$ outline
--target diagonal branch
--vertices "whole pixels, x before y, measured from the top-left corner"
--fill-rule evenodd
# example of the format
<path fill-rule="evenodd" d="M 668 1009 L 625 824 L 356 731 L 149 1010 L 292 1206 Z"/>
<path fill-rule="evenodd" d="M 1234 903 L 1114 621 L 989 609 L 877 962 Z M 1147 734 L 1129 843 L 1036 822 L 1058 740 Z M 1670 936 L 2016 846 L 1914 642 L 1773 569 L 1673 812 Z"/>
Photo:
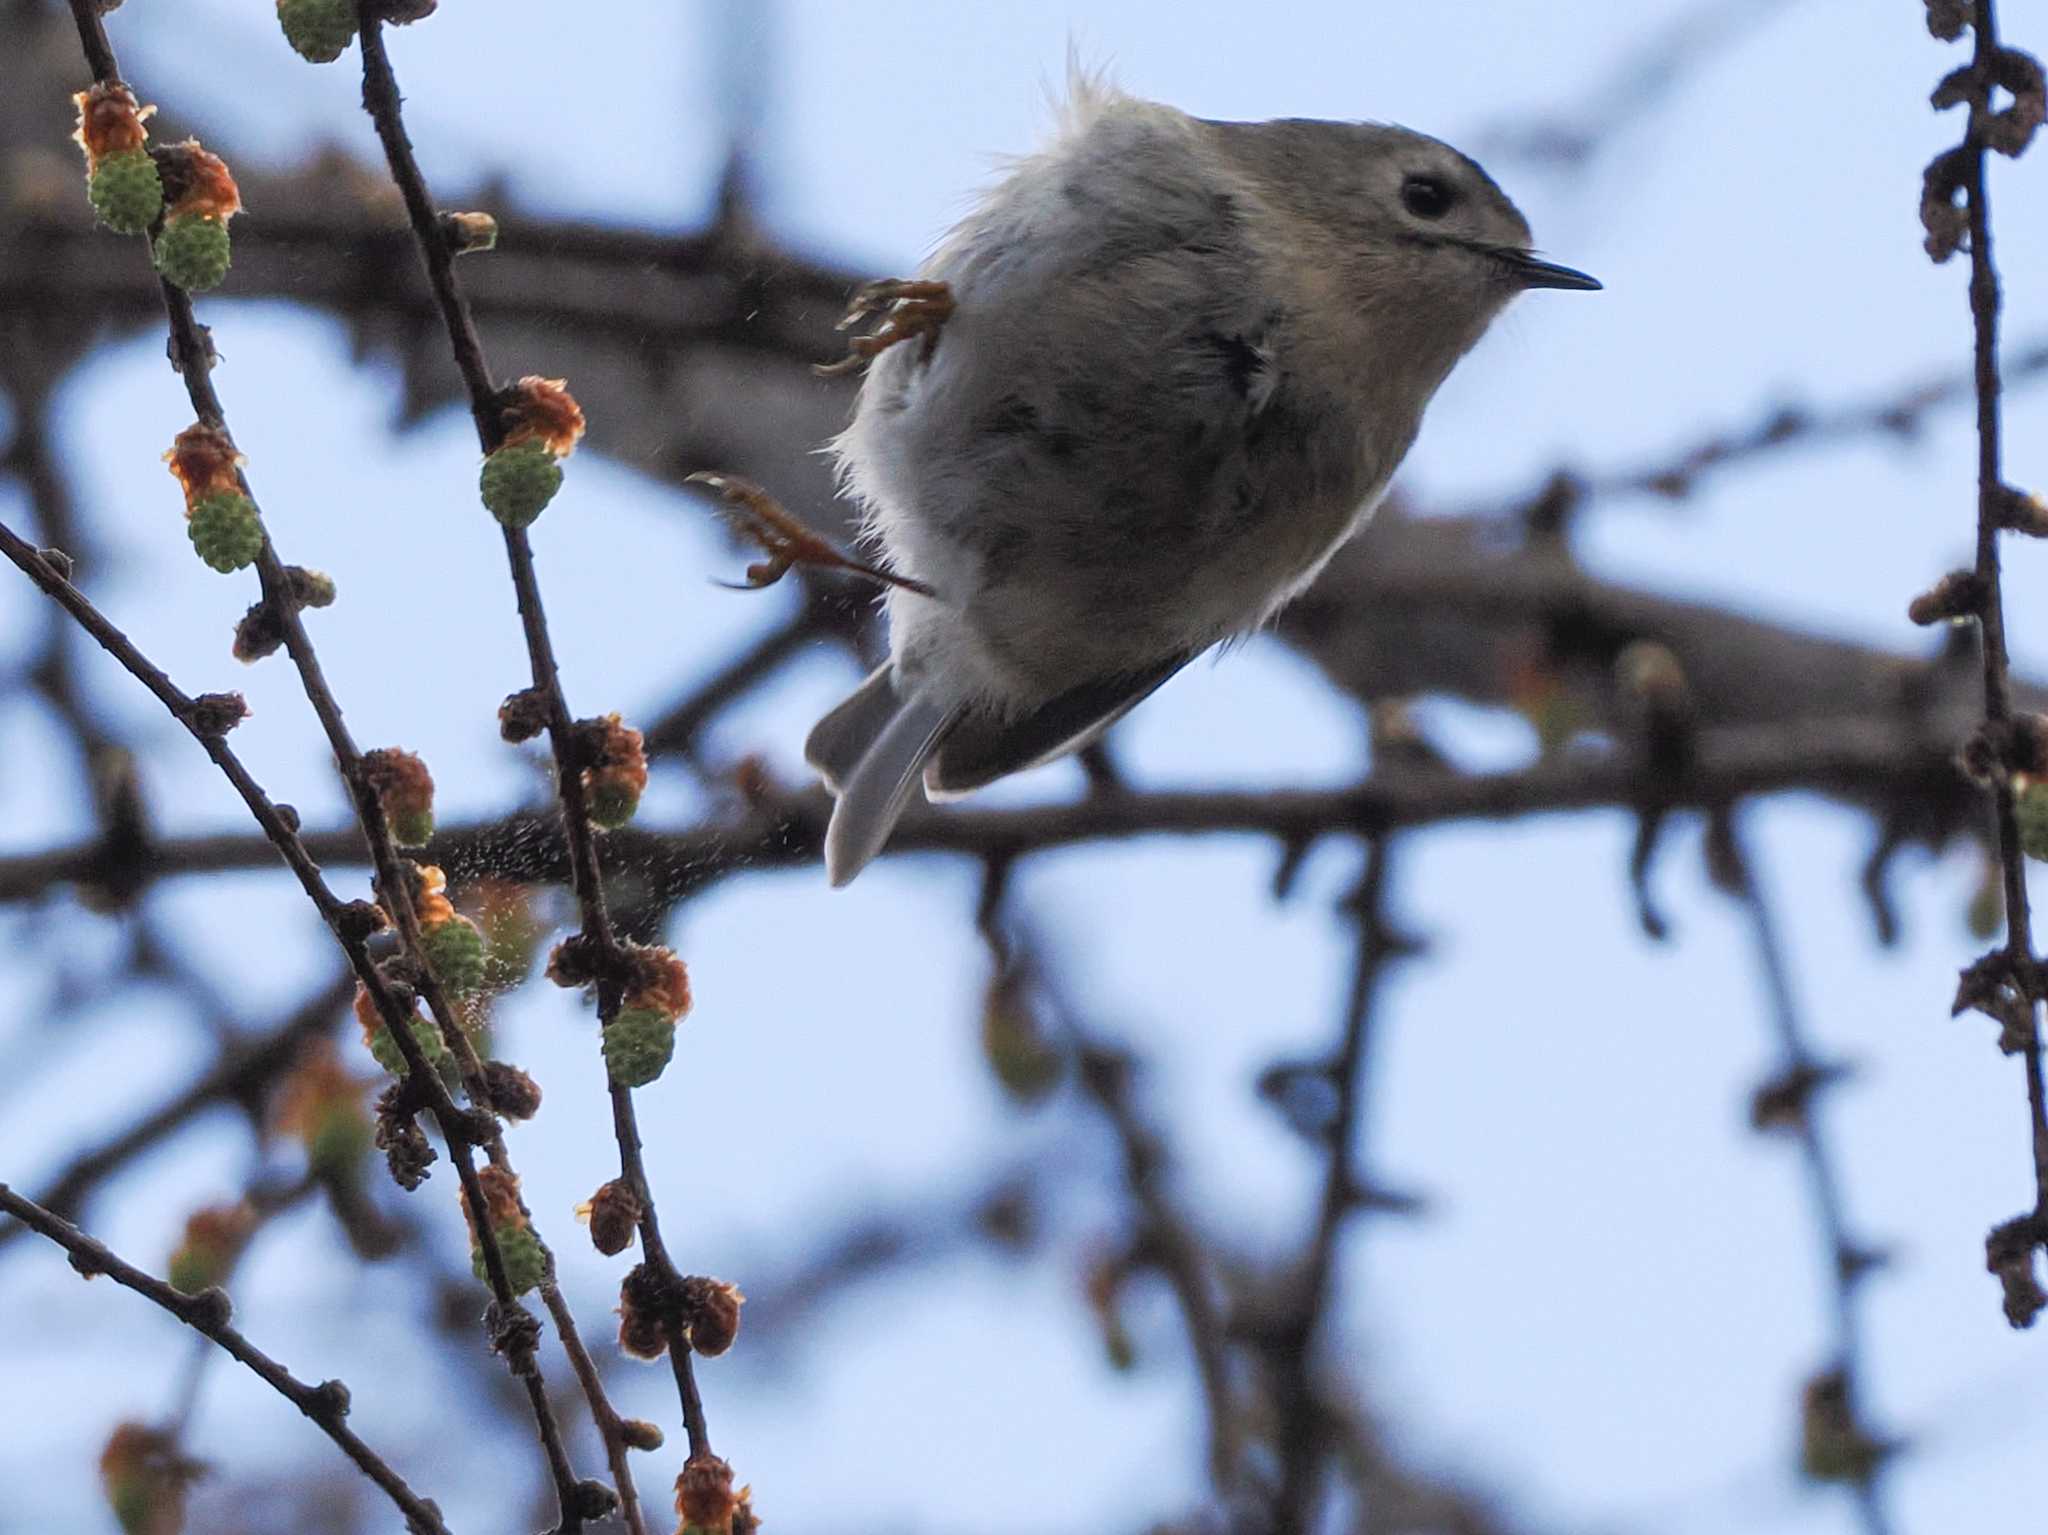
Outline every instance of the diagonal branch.
<path fill-rule="evenodd" d="M 74 1226 L 0 1182 L 0 1209 L 69 1252 L 73 1267 L 87 1280 L 101 1273 L 141 1295 L 220 1346 L 311 1419 L 400 1510 L 412 1535 L 450 1535 L 436 1506 L 421 1496 L 382 1458 L 346 1425 L 350 1393 L 338 1379 L 314 1386 L 301 1381 L 255 1345 L 230 1323 L 232 1308 L 224 1292 L 211 1288 L 189 1296 L 130 1264 Z"/>

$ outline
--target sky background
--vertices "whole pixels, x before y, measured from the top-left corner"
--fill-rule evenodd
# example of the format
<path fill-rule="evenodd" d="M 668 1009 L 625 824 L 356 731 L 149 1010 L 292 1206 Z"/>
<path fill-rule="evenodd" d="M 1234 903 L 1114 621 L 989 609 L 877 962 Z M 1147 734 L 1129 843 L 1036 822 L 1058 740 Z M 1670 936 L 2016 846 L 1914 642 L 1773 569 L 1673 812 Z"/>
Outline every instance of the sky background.
<path fill-rule="evenodd" d="M 1774 1058 L 1738 912 L 1705 886 L 1688 829 L 1658 871 L 1674 941 L 1643 940 L 1623 880 L 1630 822 L 1605 814 L 1439 831 L 1399 847 L 1395 909 L 1436 947 L 1389 982 L 1364 1165 L 1433 1201 L 1429 1220 L 1359 1227 L 1347 1252 L 1346 1346 L 1413 1453 L 1498 1487 L 1539 1529 L 1827 1535 L 1852 1528 L 1845 1503 L 1791 1477 L 1798 1385 L 1826 1351 L 1826 1292 L 1795 1158 L 1745 1131 L 1746 1095 Z M 702 1372 L 714 1435 L 778 1532 L 1009 1532 L 1132 1528 L 1200 1492 L 1199 1405 L 1164 1294 L 1141 1292 L 1138 1371 L 1113 1374 L 1088 1321 L 1072 1253 L 1118 1219 L 1107 1151 L 1006 1106 L 980 1063 L 972 866 L 898 858 L 833 894 L 815 869 L 749 878 L 689 907 L 672 938 L 696 981 L 687 1063 L 642 1097 L 651 1175 L 685 1265 L 740 1281 L 857 1209 L 958 1193 L 982 1169 L 1033 1156 L 1087 1158 L 1051 1261 L 972 1259 L 853 1292 L 784 1350 L 754 1336 Z M 992 170 L 1038 134 L 1070 41 L 1134 91 L 1209 117 L 1377 117 L 1478 147 L 1494 126 L 1584 103 L 1691 5 L 1013 4 L 611 1 L 600 24 L 539 0 L 496 0 L 393 34 L 410 127 L 431 182 L 453 189 L 501 173 L 517 205 L 642 227 L 701 221 L 732 122 L 751 123 L 761 218 L 795 250 L 881 273 L 909 269 Z M 1960 130 L 1923 102 L 1961 53 L 1931 41 L 1912 0 L 1787 0 L 1730 7 L 1734 40 L 1575 173 L 1497 163 L 1546 251 L 1607 281 L 1604 295 L 1526 298 L 1445 386 L 1403 478 L 1425 508 L 1501 500 L 1557 467 L 1633 464 L 1783 399 L 1847 400 L 1966 361 L 1965 268 L 1926 262 L 1916 215 L 1921 165 Z M 2017 1527 L 2036 1517 L 2048 1420 L 2048 1331 L 2010 1333 L 1982 1264 L 1982 1234 L 2029 1198 L 2022 1081 L 1981 1020 L 1947 1019 L 1977 855 L 1902 861 L 1903 943 L 1879 951 L 1853 883 L 1872 828 L 1841 809 L 1791 796 L 1743 812 L 1791 940 L 1808 1027 L 1863 1071 L 1825 1106 L 1857 1229 L 1899 1258 L 1866 1292 L 1873 1418 L 1917 1441 L 1893 1485 L 1902 1535 Z M 344 596 L 314 630 L 358 738 L 421 750 L 452 822 L 532 791 L 533 762 L 497 743 L 493 711 L 524 665 L 494 532 L 473 509 L 474 437 L 453 408 L 394 440 L 394 369 L 353 360 L 339 323 L 276 303 L 234 303 L 232 282 L 201 306 L 228 361 L 218 383 L 286 557 L 330 571 Z M 1307 1209 L 1309 1161 L 1249 1087 L 1266 1063 L 1328 1040 L 1349 959 L 1332 903 L 1356 874 L 1355 850 L 1319 851 L 1290 905 L 1270 901 L 1271 846 L 1219 836 L 1035 857 L 1017 879 L 1076 996 L 1152 1064 L 1146 1104 L 1175 1142 L 1184 1206 L 1251 1247 L 1292 1243 Z M 1885 442 L 1786 458 L 1713 480 L 1689 502 L 1607 501 L 1583 523 L 1579 551 L 1597 573 L 1888 647 L 1919 651 L 1905 600 L 1968 551 L 1973 457 L 1965 412 L 1951 411 L 1910 451 Z M 241 687 L 257 713 L 234 741 L 260 779 L 322 827 L 343 805 L 288 667 L 235 668 L 225 638 L 248 595 L 191 560 L 158 452 L 189 417 L 153 331 L 110 343 L 66 384 L 64 445 L 86 517 L 109 549 L 91 595 L 189 690 Z M 738 597 L 707 585 L 735 564 L 697 505 L 583 454 L 534 537 L 572 705 L 640 718 L 773 621 L 790 594 Z M 209 1047 L 167 993 L 123 987 L 60 1036 L 43 1015 L 120 950 L 117 929 L 64 906 L 0 915 L 0 1178 L 26 1188 L 201 1067 Z M 51 1253 L 17 1245 L 0 1258 L 0 1391 L 27 1412 L 0 1439 L 0 1531 L 107 1528 L 92 1463 L 113 1416 L 157 1414 L 190 1340 L 134 1298 L 83 1285 Z M 375 158 L 354 63 L 303 67 L 251 0 L 189 0 L 109 17 L 129 77 L 250 163 L 289 166 L 326 141 Z M 343 1257 L 327 1217 L 308 1209 L 265 1236 L 236 1286 L 239 1320 L 305 1377 L 347 1376 L 359 1432 L 403 1448 L 442 1395 L 480 1390 L 481 1372 L 404 1356 L 418 1301 Z M 1366 763 L 1361 727 L 1296 657 L 1266 640 L 1182 674 L 1119 730 L 1119 761 L 1143 785 L 1338 784 Z M 587 1016 L 544 984 L 503 1006 L 504 1050 L 546 1084 L 549 1108 L 513 1147 L 583 1314 L 601 1316 L 615 1270 L 569 1235 L 566 1213 L 612 1165 Z M 276 875 L 164 885 L 146 907 L 255 1026 L 329 974 L 329 940 Z M 161 1263 L 197 1190 L 228 1192 L 246 1177 L 246 1134 L 226 1113 L 201 1122 L 94 1205 L 93 1227 L 136 1262 Z M 95 660 L 92 696 L 140 750 L 161 831 L 242 827 L 239 804 L 154 703 Z M 91 827 L 48 719 L 18 697 L 0 710 L 0 852 L 62 845 Z M 240 1476 L 320 1464 L 332 1449 L 242 1372 L 209 1374 L 192 1447 Z M 1993 169 L 2010 337 L 2048 333 L 2048 157 Z M 762 751 L 793 779 L 804 728 L 854 680 L 843 657 L 822 653 L 717 726 L 715 752 Z M 531 1445 L 497 1439 L 443 1459 L 400 1448 L 460 1529 L 519 1527 Z M 2020 669 L 2048 675 L 2048 551 L 2009 544 L 2009 623 Z M 1439 705 L 1423 714 L 1467 766 L 1528 761 L 1534 738 L 1520 721 Z M 2048 395 L 2008 405 L 2008 478 L 2048 484 Z M 41 633 L 31 593 L 0 582 L 0 664 Z M 661 776 L 642 817 L 682 825 L 706 805 L 684 779 Z M 624 1376 L 622 1406 L 667 1421 L 673 1388 L 655 1369 Z M 764 935 L 801 932 L 815 962 L 762 978 Z M 1072 795 L 1080 775 L 1062 764 L 999 791 L 1015 801 Z M 449 1252 L 463 1244 L 447 1179 L 419 1196 Z M 2013 42 L 2048 48 L 2041 17 L 2010 6 Z M 727 65 L 768 59 L 759 91 Z"/>

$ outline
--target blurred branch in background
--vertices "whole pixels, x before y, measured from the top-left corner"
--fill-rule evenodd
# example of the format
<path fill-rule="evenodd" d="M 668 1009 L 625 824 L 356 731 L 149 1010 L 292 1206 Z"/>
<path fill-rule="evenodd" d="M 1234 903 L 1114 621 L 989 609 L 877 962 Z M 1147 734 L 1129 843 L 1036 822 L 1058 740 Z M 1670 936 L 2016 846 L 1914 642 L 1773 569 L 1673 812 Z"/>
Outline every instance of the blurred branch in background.
<path fill-rule="evenodd" d="M 1423 1214 L 1419 1201 L 1376 1183 L 1368 1156 L 1387 967 L 1417 950 L 1391 915 L 1389 859 L 1439 828 L 1602 809 L 1636 822 L 1628 880 L 1646 932 L 1668 930 L 1651 879 L 1674 817 L 1704 818 L 1706 869 L 1744 912 L 1780 1055 L 1752 1102 L 1754 1125 L 1797 1140 L 1830 1279 L 1833 1336 L 1801 1405 L 1805 1474 L 1845 1486 L 1869 1535 L 1891 1532 L 1892 1445 L 1866 1426 L 1873 1353 L 1858 1308 L 1877 1255 L 1853 1236 L 1842 1188 L 1854 1169 L 1817 1123 L 1814 1100 L 1847 1070 L 1821 1054 L 1796 1007 L 1784 934 L 1736 828 L 1752 799 L 1815 792 L 1867 815 L 1874 833 L 1859 879 L 1881 942 L 1897 936 L 1890 870 L 1900 849 L 1997 842 L 2009 940 L 1965 977 L 2026 1061 L 2035 1138 L 2036 1208 L 1994 1234 L 1990 1256 L 2016 1323 L 2035 1306 L 2034 1249 L 2048 1238 L 2048 1159 L 2031 952 L 2009 771 L 1989 828 L 1976 778 L 2025 743 L 2013 722 L 2048 705 L 2048 687 L 2008 676 L 1998 610 L 1995 532 L 2038 514 L 1999 478 L 2000 390 L 2048 380 L 2048 338 L 2028 336 L 1998 365 L 1984 149 L 2016 150 L 2032 78 L 1993 37 L 1989 0 L 1929 0 L 1935 30 L 1977 23 L 1977 57 L 1942 88 L 1972 110 L 1964 146 L 1937 160 L 1943 207 L 1929 221 L 1970 245 L 1978 363 L 1968 374 L 1907 367 L 1857 399 L 1776 399 L 1637 461 L 1565 468 L 1458 516 L 1390 505 L 1277 628 L 1372 734 L 1371 776 L 1318 789 L 1291 783 L 1163 792 L 1095 764 L 1084 798 L 1012 808 L 916 809 L 889 854 L 946 853 L 983 871 L 976 926 L 990 954 L 982 1050 L 1009 1102 L 1058 1114 L 1056 1146 L 994 1167 L 951 1167 L 923 1194 L 786 1231 L 750 1277 L 753 1358 L 815 1354 L 819 1313 L 863 1286 L 980 1250 L 1076 1269 L 1112 1365 L 1133 1364 L 1132 1287 L 1163 1280 L 1186 1350 L 1208 1485 L 1162 1532 L 1507 1535 L 1513 1502 L 1421 1465 L 1343 1324 L 1361 1216 Z M 462 1061 L 472 1107 L 458 1106 L 406 1024 L 414 991 L 465 1050 L 489 1000 L 440 995 L 407 872 L 265 543 L 263 587 L 353 792 L 353 821 L 303 830 L 249 780 L 271 833 L 158 834 L 131 744 L 93 707 L 109 669 L 64 619 L 112 630 L 80 592 L 119 553 L 119 527 L 82 517 L 57 444 L 56 391 L 110 337 L 171 321 L 175 355 L 201 421 L 222 425 L 207 333 L 127 243 L 96 229 L 56 140 L 78 45 L 36 0 L 0 0 L 0 377 L 13 437 L 1 462 L 34 524 L 6 550 L 54 598 L 0 687 L 50 711 L 69 778 L 94 781 L 91 833 L 0 854 L 0 902 L 63 917 L 83 906 L 135 931 L 121 973 L 160 973 L 209 1032 L 193 1078 L 51 1161 L 38 1211 L 10 1192 L 7 1207 L 97 1264 L 119 1262 L 63 1226 L 218 1105 L 238 1110 L 255 1148 L 241 1199 L 196 1205 L 180 1253 L 194 1263 L 214 1235 L 217 1284 L 265 1221 L 322 1192 L 359 1260 L 399 1253 L 411 1279 L 438 1288 L 481 1440 L 540 1435 L 540 1515 L 576 1530 L 600 1500 L 568 1467 L 574 1399 L 527 1373 L 539 1326 L 513 1296 L 472 1150 L 510 1179 L 485 1050 Z M 776 41 L 737 0 L 719 6 L 727 161 L 712 226 L 692 234 L 554 219 L 477 188 L 458 200 L 496 215 L 498 248 L 465 262 L 412 152 L 380 23 L 432 5 L 383 0 L 364 9 L 365 99 L 396 182 L 337 151 L 241 182 L 258 214 L 237 224 L 231 294 L 338 316 L 360 359 L 396 362 L 398 427 L 462 402 L 487 453 L 502 446 L 515 399 L 484 354 L 576 378 L 593 450 L 671 487 L 711 464 L 756 478 L 830 538 L 852 531 L 814 446 L 843 423 L 850 391 L 811 377 L 860 274 L 777 249 L 751 207 Z M 1294 893 L 1308 855 L 1335 841 L 1364 866 L 1340 905 L 1352 973 L 1328 1050 L 1270 1062 L 1255 1088 L 1307 1148 L 1308 1220 L 1289 1246 L 1253 1253 L 1180 1181 L 1190 1136 L 1137 1047 L 1111 1036 L 1011 881 L 1039 854 L 1154 837 L 1223 837 L 1270 843 L 1275 899 Z M 524 529 L 503 533 L 534 685 L 514 712 L 550 734 L 554 795 L 440 827 L 424 847 L 485 936 L 505 990 L 526 978 L 546 928 L 534 890 L 572 888 L 581 932 L 555 951 L 554 979 L 595 985 L 599 1020 L 616 1022 L 636 963 L 692 902 L 766 872 L 816 863 L 827 801 L 707 745 L 709 726 L 821 648 L 871 659 L 879 641 L 867 591 L 806 573 L 796 605 L 696 676 L 679 667 L 647 715 L 645 753 L 688 764 L 705 794 L 682 816 L 595 832 L 586 796 L 597 726 L 570 716 Z M 1589 512 L 1632 497 L 1675 500 L 1783 457 L 1885 440 L 1906 447 L 1963 399 L 1976 400 L 1984 459 L 1978 563 L 1951 624 L 1924 654 L 1849 643 L 1593 575 L 1572 546 Z M 157 892 L 233 870 L 275 870 L 281 850 L 337 927 L 350 909 L 323 881 L 368 870 L 403 931 L 399 955 L 342 935 L 352 966 L 261 1026 L 225 1020 L 199 966 L 165 965 L 143 926 Z M 1493 128 L 1480 154 L 1580 173 L 1789 0 L 1704 0 L 1681 9 L 1567 110 Z M 404 1157 L 419 1107 L 443 1113 L 515 1376 L 472 1347 L 477 1289 L 415 1242 L 416 1207 L 370 1186 L 371 1140 Z M 1529 766 L 1470 772 L 1408 719 L 1406 699 L 1452 698 L 1521 715 L 1542 747 Z M 625 1461 L 660 1433 L 619 1413 L 550 1266 L 540 1284 L 634 1527 L 645 1528 Z M 620 1301 L 713 1283 L 675 1268 L 659 1238 L 630 1089 L 607 1074 L 621 1178 L 647 1258 Z M 326 1041 L 361 983 L 410 1083 L 372 1114 Z M 713 1459 L 691 1359 L 711 1339 L 671 1306 L 657 1317 L 695 1467 Z M 1078 1257 L 1055 1219 L 1106 1169 L 1118 1196 Z M 193 1372 L 143 1450 L 165 1475 L 184 1472 Z M 745 1173 L 732 1146 L 701 1145 L 680 1173 L 695 1186 Z M 90 0 L 72 7 L 104 77 L 114 68 Z M 191 1323 L 200 1302 L 158 1285 L 142 1291 Z M 305 1174 L 269 1152 L 280 1134 L 302 1144 Z M 188 723 L 192 704 L 159 674 L 158 696 Z M 1992 728 L 1956 760 L 1987 699 Z M 333 1528 L 375 1522 L 345 1507 Z M 563 626 L 609 618 L 562 609 Z"/>

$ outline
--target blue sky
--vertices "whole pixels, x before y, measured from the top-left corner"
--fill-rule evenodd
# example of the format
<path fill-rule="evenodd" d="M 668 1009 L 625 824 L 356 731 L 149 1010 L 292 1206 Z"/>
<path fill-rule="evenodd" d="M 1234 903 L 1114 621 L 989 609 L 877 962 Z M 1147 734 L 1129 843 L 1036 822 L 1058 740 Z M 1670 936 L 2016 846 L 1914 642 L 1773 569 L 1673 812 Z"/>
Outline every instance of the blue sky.
<path fill-rule="evenodd" d="M 1347 1254 L 1346 1347 L 1417 1455 L 1466 1468 L 1558 1529 L 1823 1535 L 1851 1528 L 1838 1499 L 1798 1491 L 1788 1471 L 1798 1384 L 1826 1348 L 1820 1264 L 1791 1154 L 1743 1130 L 1745 1096 L 1772 1057 L 1742 929 L 1681 838 L 1659 873 L 1676 939 L 1645 944 L 1621 882 L 1630 825 L 1598 815 L 1437 833 L 1401 850 L 1396 907 L 1437 946 L 1389 984 L 1365 1164 L 1434 1201 L 1429 1221 L 1362 1227 Z M 1495 122 L 1573 102 L 1686 6 L 1238 4 L 617 3 L 571 40 L 559 5 L 445 8 L 392 43 L 427 174 L 450 188 L 500 170 L 522 204 L 640 225 L 699 219 L 732 117 L 756 122 L 762 215 L 781 240 L 877 272 L 910 267 L 1004 154 L 1030 144 L 1070 40 L 1134 90 L 1209 116 L 1372 116 L 1471 143 Z M 1919 254 L 1918 170 L 1958 129 L 1922 105 L 1952 57 L 1908 0 L 1788 0 L 1743 8 L 1739 38 L 1577 175 L 1496 165 L 1548 251 L 1607 280 L 1603 296 L 1526 299 L 1445 387 L 1405 474 L 1422 503 L 1456 506 L 1530 486 L 1557 464 L 1633 462 L 1785 398 L 1838 401 L 1965 359 L 1964 274 Z M 973 870 L 940 860 L 889 860 L 838 894 L 813 870 L 748 880 L 688 909 L 675 935 L 700 997 L 685 1038 L 696 1092 L 671 1077 L 645 1096 L 651 1170 L 685 1263 L 741 1282 L 809 1225 L 960 1185 L 964 1170 L 1025 1156 L 1105 1156 L 1005 1107 L 977 1059 Z M 2035 1509 L 2048 1406 L 2048 1337 L 2008 1332 L 1982 1265 L 1982 1233 L 2028 1197 L 2020 1077 L 1977 1022 L 1947 1020 L 1975 855 L 1904 862 L 1905 943 L 1877 951 L 1852 883 L 1871 828 L 1842 810 L 1794 797 L 1745 812 L 1788 929 L 1811 1030 L 1864 1069 L 1827 1107 L 1858 1229 L 1899 1253 L 1868 1294 L 1876 1416 L 1920 1442 L 1895 1481 L 1902 1532 L 2009 1527 Z M 1114 1183 L 1092 1173 L 1058 1214 L 1061 1258 L 1020 1265 L 985 1258 L 853 1294 L 774 1366 L 741 1349 L 703 1372 L 715 1434 L 778 1530 L 1023 1531 L 1134 1527 L 1199 1487 L 1197 1403 L 1163 1295 L 1141 1297 L 1138 1372 L 1112 1375 L 1089 1329 L 1074 1254 L 1116 1214 Z M 473 495 L 474 438 L 453 410 L 393 441 L 390 371 L 353 364 L 338 326 L 278 304 L 234 304 L 232 284 L 205 308 L 230 362 L 219 383 L 288 556 L 333 572 L 345 596 L 315 632 L 360 737 L 415 746 L 434 764 L 450 820 L 530 790 L 532 766 L 497 743 L 491 712 L 524 663 L 489 524 L 448 514 Z M 1300 1150 L 1249 1091 L 1263 1065 L 1328 1037 L 1347 960 L 1332 909 L 1357 855 L 1319 852 L 1291 905 L 1269 901 L 1270 847 L 1222 837 L 1044 857 L 1018 885 L 1096 1016 L 1153 1061 L 1149 1105 L 1176 1142 L 1184 1202 L 1249 1248 L 1293 1241 L 1310 1191 Z M 1580 546 L 1598 572 L 1870 642 L 1914 650 L 1904 602 L 1968 548 L 1972 461 L 1964 414 L 1952 412 L 1910 452 L 1884 443 L 1788 459 L 1715 481 L 1690 502 L 1602 504 Z M 241 686 L 258 712 L 235 739 L 260 777 L 322 825 L 341 805 L 286 667 L 232 668 L 224 636 L 248 595 L 189 560 L 157 453 L 187 417 L 153 334 L 110 345 L 67 386 L 68 447 L 87 513 L 121 554 L 94 593 L 189 688 Z M 780 610 L 706 585 L 733 563 L 695 506 L 623 469 L 584 456 L 535 536 L 572 703 L 642 715 Z M 103 921 L 7 911 L 0 941 L 17 982 L 0 1001 L 0 1176 L 25 1187 L 204 1059 L 203 1036 L 163 993 L 124 989 L 60 1039 L 38 1023 L 62 977 L 92 974 L 117 945 Z M 96 1436 L 115 1412 L 155 1413 L 186 1341 L 140 1305 L 19 1248 L 0 1263 L 0 1308 L 20 1321 L 0 1366 L 71 1391 L 0 1446 L 4 1529 L 91 1527 Z M 352 63 L 305 69 L 246 0 L 113 14 L 129 75 L 231 143 L 286 165 L 327 139 L 373 153 Z M 1176 679 L 1122 729 L 1121 758 L 1148 784 L 1336 783 L 1364 764 L 1360 731 L 1296 658 L 1264 640 Z M 307 1375 L 346 1374 L 361 1431 L 400 1445 L 435 1393 L 479 1388 L 440 1359 L 398 1363 L 414 1303 L 348 1263 L 311 1215 L 267 1235 L 237 1290 L 244 1323 Z M 148 906 L 258 1022 L 327 973 L 324 936 L 277 878 L 165 887 Z M 515 1144 L 530 1196 L 556 1229 L 610 1165 L 587 1020 L 544 986 L 507 1004 L 507 1052 L 547 1083 L 549 1109 Z M 194 1189 L 233 1189 L 246 1173 L 244 1137 L 225 1115 L 196 1128 L 95 1207 L 99 1229 L 141 1262 L 166 1252 Z M 95 698 L 139 744 L 165 830 L 240 825 L 232 798 L 139 691 L 97 666 Z M 87 826 L 57 763 L 49 724 L 23 704 L 0 714 L 0 847 L 41 847 Z M 194 1448 L 239 1472 L 315 1464 L 331 1450 L 252 1381 L 223 1368 L 210 1376 Z M 2046 160 L 2040 151 L 1993 180 L 2012 337 L 2048 331 Z M 761 750 L 794 777 L 804 727 L 852 678 L 823 654 L 719 725 L 718 751 Z M 531 1455 L 519 1442 L 415 1466 L 463 1529 L 502 1524 Z M 2016 546 L 2009 561 L 2013 644 L 2024 668 L 2048 673 L 2048 555 Z M 1464 762 L 1509 764 L 1534 749 L 1520 724 L 1441 708 L 1429 716 Z M 2010 402 L 2009 477 L 2048 484 L 2048 397 Z M 757 957 L 764 931 L 801 931 L 818 963 L 765 984 Z M 599 1316 L 612 1267 L 562 1239 L 571 1291 Z M 776 61 L 756 101 L 721 81 L 736 38 Z M 627 1375 L 628 1405 L 666 1421 L 665 1375 Z M 34 633 L 25 597 L 0 602 L 0 657 Z M 420 612 L 444 640 L 425 664 L 389 613 Z M 1021 800 L 1075 791 L 1065 765 L 1003 791 Z M 451 1252 L 461 1235 L 440 1179 L 422 1196 Z M 650 818 L 700 808 L 681 782 L 657 785 Z M 507 115 L 547 129 L 503 148 Z M 2048 47 L 2011 6 L 2015 42 Z"/>

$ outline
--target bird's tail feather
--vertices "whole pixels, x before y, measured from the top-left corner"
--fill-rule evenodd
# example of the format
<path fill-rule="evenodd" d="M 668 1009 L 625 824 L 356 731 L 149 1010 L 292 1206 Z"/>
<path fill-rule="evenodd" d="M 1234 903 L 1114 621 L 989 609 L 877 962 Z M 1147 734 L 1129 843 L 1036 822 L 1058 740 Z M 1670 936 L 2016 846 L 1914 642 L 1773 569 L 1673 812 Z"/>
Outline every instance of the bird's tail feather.
<path fill-rule="evenodd" d="M 879 853 L 921 778 L 925 764 L 959 716 L 919 695 L 897 699 L 886 668 L 870 677 L 853 696 L 819 723 L 806 746 L 806 754 L 838 794 L 825 839 L 827 873 L 833 887 L 845 886 Z"/>

